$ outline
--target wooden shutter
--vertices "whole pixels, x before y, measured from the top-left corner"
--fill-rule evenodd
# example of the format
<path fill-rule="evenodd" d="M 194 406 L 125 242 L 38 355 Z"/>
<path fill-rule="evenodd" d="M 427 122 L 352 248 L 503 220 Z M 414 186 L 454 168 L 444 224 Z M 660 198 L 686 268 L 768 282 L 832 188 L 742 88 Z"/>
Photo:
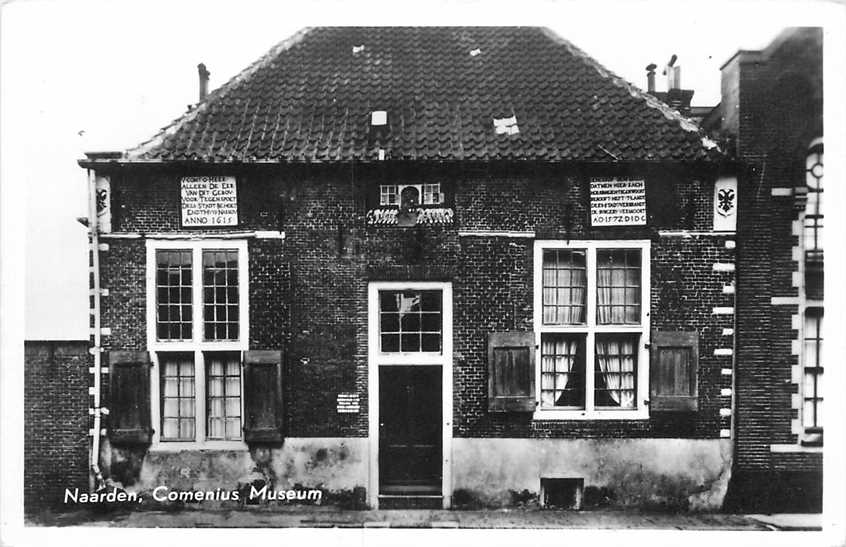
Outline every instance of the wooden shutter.
<path fill-rule="evenodd" d="M 245 416 L 244 433 L 246 442 L 282 443 L 284 436 L 284 424 L 282 380 L 282 352 L 277 350 L 253 350 L 245 352 L 244 365 L 244 380 Z"/>
<path fill-rule="evenodd" d="M 149 444 L 152 439 L 152 429 L 150 425 L 150 372 L 151 364 L 149 353 L 145 351 L 111 351 L 107 353 L 110 377 L 109 427 L 108 431 L 110 440 L 114 444 Z"/>
<path fill-rule="evenodd" d="M 653 332 L 651 346 L 651 371 L 650 408 L 656 411 L 695 411 L 698 407 L 698 332 Z"/>
<path fill-rule="evenodd" d="M 488 340 L 488 409 L 492 412 L 532 412 L 535 408 L 534 378 L 535 348 L 534 332 L 511 331 L 511 332 L 490 333 Z"/>

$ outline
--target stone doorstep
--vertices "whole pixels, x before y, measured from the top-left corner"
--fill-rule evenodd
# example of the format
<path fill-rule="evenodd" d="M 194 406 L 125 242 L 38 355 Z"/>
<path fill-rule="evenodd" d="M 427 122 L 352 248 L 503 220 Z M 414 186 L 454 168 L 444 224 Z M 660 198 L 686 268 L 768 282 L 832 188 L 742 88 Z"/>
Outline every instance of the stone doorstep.
<path fill-rule="evenodd" d="M 364 528 L 390 528 L 391 526 L 390 521 L 366 521 L 362 524 Z"/>

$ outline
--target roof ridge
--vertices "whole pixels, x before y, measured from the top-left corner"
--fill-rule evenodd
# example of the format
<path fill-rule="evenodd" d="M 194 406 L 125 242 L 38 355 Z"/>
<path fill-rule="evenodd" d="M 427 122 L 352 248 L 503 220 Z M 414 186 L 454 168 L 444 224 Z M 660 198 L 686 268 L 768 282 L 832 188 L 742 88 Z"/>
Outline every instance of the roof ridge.
<path fill-rule="evenodd" d="M 177 132 L 183 126 L 194 119 L 202 112 L 208 109 L 209 105 L 225 95 L 240 82 L 248 78 L 260 69 L 269 64 L 281 53 L 302 40 L 315 27 L 304 27 L 292 35 L 271 47 L 267 52 L 211 93 L 193 109 L 173 120 L 152 137 L 133 148 L 127 150 L 124 155 L 126 159 L 138 159 L 146 153 L 160 145 L 166 137 Z"/>
<path fill-rule="evenodd" d="M 682 129 L 689 132 L 701 133 L 700 127 L 693 121 L 687 118 L 658 99 L 643 91 L 605 67 L 595 59 L 568 40 L 547 27 L 540 27 L 541 31 L 548 37 L 564 46 L 575 56 L 580 58 L 592 67 L 603 77 L 612 83 L 628 92 L 632 97 L 644 100 L 648 106 L 659 111 L 669 120 L 678 122 Z"/>

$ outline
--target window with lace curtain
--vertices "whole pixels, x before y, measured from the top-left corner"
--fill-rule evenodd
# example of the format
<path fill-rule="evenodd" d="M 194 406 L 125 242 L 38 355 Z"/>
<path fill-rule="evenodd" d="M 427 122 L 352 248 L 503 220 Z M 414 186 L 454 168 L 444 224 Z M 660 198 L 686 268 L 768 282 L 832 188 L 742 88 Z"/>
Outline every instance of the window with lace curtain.
<path fill-rule="evenodd" d="M 563 411 L 565 415 L 639 417 L 647 411 L 644 404 L 648 361 L 645 357 L 645 345 L 648 337 L 649 241 L 538 241 L 535 252 L 536 284 L 536 322 L 539 339 L 538 396 L 538 412 Z"/>

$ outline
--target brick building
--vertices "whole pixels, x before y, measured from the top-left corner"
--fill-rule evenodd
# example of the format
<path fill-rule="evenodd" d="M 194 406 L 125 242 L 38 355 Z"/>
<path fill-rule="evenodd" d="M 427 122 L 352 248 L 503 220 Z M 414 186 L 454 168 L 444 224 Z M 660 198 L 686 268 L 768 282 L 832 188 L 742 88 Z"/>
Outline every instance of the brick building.
<path fill-rule="evenodd" d="M 723 138 L 725 151 L 738 159 L 743 167 L 741 171 L 737 256 L 737 302 L 736 451 L 727 507 L 748 511 L 795 511 L 820 510 L 822 501 L 823 387 L 823 365 L 821 361 L 823 309 L 822 184 L 823 151 L 822 82 L 822 28 L 788 28 L 762 51 L 740 51 L 722 66 L 722 101 L 708 128 Z"/>
<path fill-rule="evenodd" d="M 91 153 L 79 163 L 89 171 L 93 325 L 93 471 L 135 492 L 163 484 L 178 490 L 232 489 L 258 472 L 277 487 L 318 487 L 338 499 L 351 496 L 371 507 L 508 505 L 531 500 L 560 507 L 599 504 L 720 508 L 732 468 L 737 186 L 735 168 L 690 120 L 612 74 L 567 41 L 540 28 L 344 28 L 307 28 L 278 46 L 219 89 L 206 95 L 207 71 L 200 66 L 201 101 L 151 140 L 123 153 Z"/>

